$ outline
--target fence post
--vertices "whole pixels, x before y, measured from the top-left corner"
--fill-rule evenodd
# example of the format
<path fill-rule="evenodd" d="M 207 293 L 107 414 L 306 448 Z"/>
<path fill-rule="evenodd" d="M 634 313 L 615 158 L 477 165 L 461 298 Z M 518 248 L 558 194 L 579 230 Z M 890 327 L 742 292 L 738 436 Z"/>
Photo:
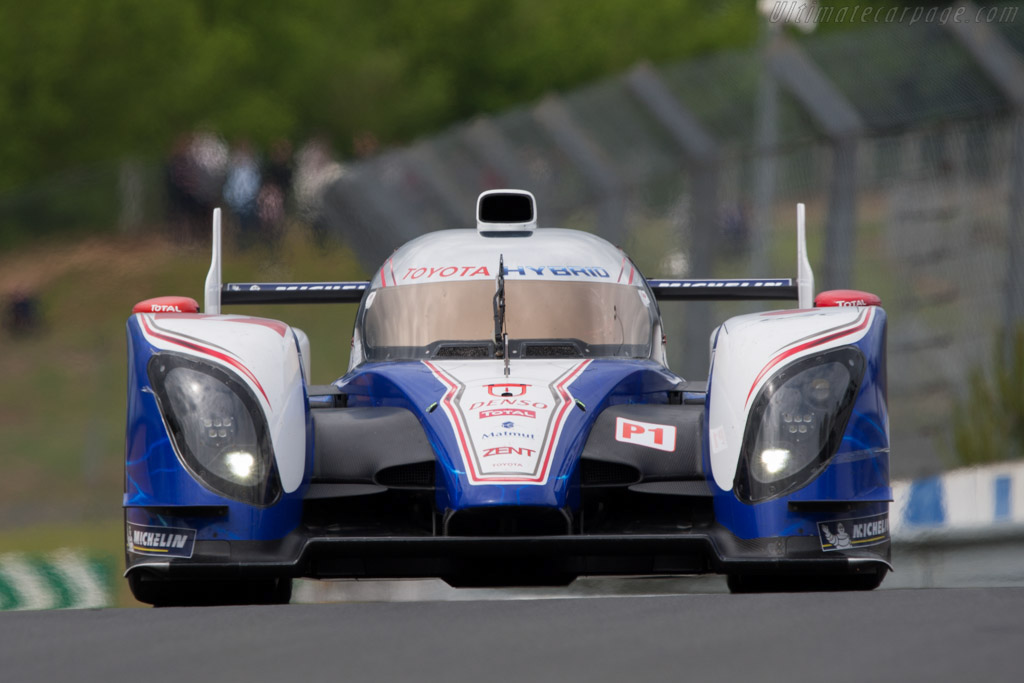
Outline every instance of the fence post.
<path fill-rule="evenodd" d="M 600 236 L 614 243 L 622 242 L 626 232 L 623 184 L 611 163 L 607 161 L 599 146 L 590 139 L 577 123 L 572 120 L 571 114 L 559 98 L 552 95 L 544 99 L 533 111 L 533 115 L 542 128 L 578 168 L 592 188 L 595 200 L 600 202 L 597 231 Z"/>
<path fill-rule="evenodd" d="M 466 127 L 463 134 L 468 146 L 479 158 L 499 175 L 507 188 L 520 188 L 533 190 L 529 173 L 517 162 L 517 156 L 505 140 L 498 126 L 489 118 L 479 117 Z"/>
<path fill-rule="evenodd" d="M 833 170 L 826 230 L 825 249 L 826 256 L 821 279 L 823 289 L 852 286 L 852 265 L 856 244 L 855 240 L 857 196 L 856 149 L 858 138 L 864 134 L 866 128 L 858 112 L 847 99 L 827 78 L 796 44 L 786 38 L 779 38 L 769 49 L 770 66 L 776 79 L 802 106 L 831 141 L 833 150 Z"/>
<path fill-rule="evenodd" d="M 977 65 L 1013 107 L 1014 113 L 1012 141 L 1008 217 L 1007 273 L 1004 322 L 1008 344 L 1012 329 L 1024 320 L 1024 256 L 1024 60 L 1000 32 L 987 23 L 970 21 L 958 22 L 944 22 L 944 27 L 971 56 Z M 978 15 L 977 6 L 970 2 L 958 2 L 958 7 L 967 7 L 966 17 L 972 18 Z"/>
<path fill-rule="evenodd" d="M 475 198 L 466 197 L 456 182 L 452 180 L 445 165 L 436 152 L 431 141 L 422 141 L 407 150 L 406 160 L 418 177 L 432 192 L 438 199 L 441 210 L 450 223 L 449 228 L 468 228 L 476 226 L 473 220 Z"/>
<path fill-rule="evenodd" d="M 626 84 L 630 92 L 669 134 L 682 153 L 683 159 L 682 165 L 690 180 L 690 277 L 714 277 L 714 258 L 718 228 L 718 195 L 720 152 L 718 144 L 697 119 L 669 90 L 653 68 L 647 63 L 636 66 L 626 77 Z M 708 370 L 706 355 L 707 341 L 712 325 L 712 310 L 710 302 L 688 302 L 685 316 L 685 329 L 681 330 L 684 342 L 678 368 L 683 376 L 702 377 Z M 676 225 L 677 237 L 682 241 L 681 226 Z"/>

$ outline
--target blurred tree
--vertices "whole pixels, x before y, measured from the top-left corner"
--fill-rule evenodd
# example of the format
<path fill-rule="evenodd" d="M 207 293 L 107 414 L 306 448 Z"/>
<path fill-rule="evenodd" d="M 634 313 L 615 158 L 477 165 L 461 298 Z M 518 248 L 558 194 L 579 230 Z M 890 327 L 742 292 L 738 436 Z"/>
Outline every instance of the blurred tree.
<path fill-rule="evenodd" d="M 482 111 L 493 111 L 538 98 L 547 90 L 569 87 L 622 70 L 640 59 L 665 61 L 716 48 L 750 43 L 757 32 L 752 0 L 648 0 L 642 6 L 623 0 L 449 0 L 349 0 L 294 0 L 284 3 L 261 0 L 90 0 L 40 0 L 30 3 L 0 2 L 0 127 L 7 132 L 0 141 L 0 189 L 70 166 L 131 154 L 150 156 L 164 153 L 178 132 L 204 127 L 263 144 L 275 138 L 327 134 L 345 152 L 354 135 L 366 130 L 386 145 L 401 142 Z"/>

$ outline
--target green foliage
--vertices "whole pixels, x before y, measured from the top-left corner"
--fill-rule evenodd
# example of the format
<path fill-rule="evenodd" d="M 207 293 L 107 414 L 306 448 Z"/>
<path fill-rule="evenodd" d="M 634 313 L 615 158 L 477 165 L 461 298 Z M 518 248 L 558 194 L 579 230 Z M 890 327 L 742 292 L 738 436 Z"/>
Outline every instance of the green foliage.
<path fill-rule="evenodd" d="M 663 62 L 722 47 L 752 44 L 758 27 L 752 0 L 648 0 L 640 5 L 626 0 L 369 0 L 292 0 L 286 3 L 263 0 L 40 0 L 30 3 L 0 2 L 0 129 L 0 190 L 70 167 L 130 155 L 154 157 L 165 153 L 178 133 L 203 127 L 214 129 L 230 139 L 246 137 L 261 145 L 281 136 L 298 140 L 322 132 L 347 154 L 354 134 L 370 132 L 386 145 L 403 142 L 480 112 L 493 112 L 539 98 L 548 90 L 572 87 L 621 70 L 642 59 Z"/>
<path fill-rule="evenodd" d="M 961 463 L 971 465 L 1024 457 L 1024 327 L 1019 327 L 1007 336 L 999 336 L 994 350 L 991 372 L 987 373 L 981 368 L 976 368 L 971 374 L 967 396 L 956 408 L 953 429 L 955 453 Z"/>

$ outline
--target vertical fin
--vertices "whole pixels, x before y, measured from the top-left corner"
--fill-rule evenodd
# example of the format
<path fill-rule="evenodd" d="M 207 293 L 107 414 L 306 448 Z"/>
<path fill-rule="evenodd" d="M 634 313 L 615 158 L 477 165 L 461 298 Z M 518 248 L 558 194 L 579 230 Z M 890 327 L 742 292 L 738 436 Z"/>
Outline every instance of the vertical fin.
<path fill-rule="evenodd" d="M 814 290 L 814 276 L 807 256 L 806 239 L 806 208 L 804 203 L 797 203 L 797 274 L 798 308 L 803 309 L 813 308 Z"/>
<path fill-rule="evenodd" d="M 205 282 L 205 297 L 203 311 L 209 314 L 221 314 L 221 259 L 221 208 L 214 208 L 213 216 L 212 253 L 211 264 Z"/>

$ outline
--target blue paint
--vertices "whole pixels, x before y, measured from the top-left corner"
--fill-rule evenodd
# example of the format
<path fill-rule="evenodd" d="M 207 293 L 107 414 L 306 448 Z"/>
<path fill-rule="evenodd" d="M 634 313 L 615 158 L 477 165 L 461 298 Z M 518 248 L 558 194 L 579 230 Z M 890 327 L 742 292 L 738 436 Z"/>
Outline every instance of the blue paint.
<path fill-rule="evenodd" d="M 943 485 L 940 476 L 913 481 L 910 487 L 909 498 L 904 514 L 905 521 L 910 524 L 924 526 L 942 525 L 945 521 L 945 511 Z"/>
<path fill-rule="evenodd" d="M 995 478 L 994 483 L 994 521 L 1004 521 L 1012 519 L 1012 481 L 1010 477 L 1003 475 Z"/>

